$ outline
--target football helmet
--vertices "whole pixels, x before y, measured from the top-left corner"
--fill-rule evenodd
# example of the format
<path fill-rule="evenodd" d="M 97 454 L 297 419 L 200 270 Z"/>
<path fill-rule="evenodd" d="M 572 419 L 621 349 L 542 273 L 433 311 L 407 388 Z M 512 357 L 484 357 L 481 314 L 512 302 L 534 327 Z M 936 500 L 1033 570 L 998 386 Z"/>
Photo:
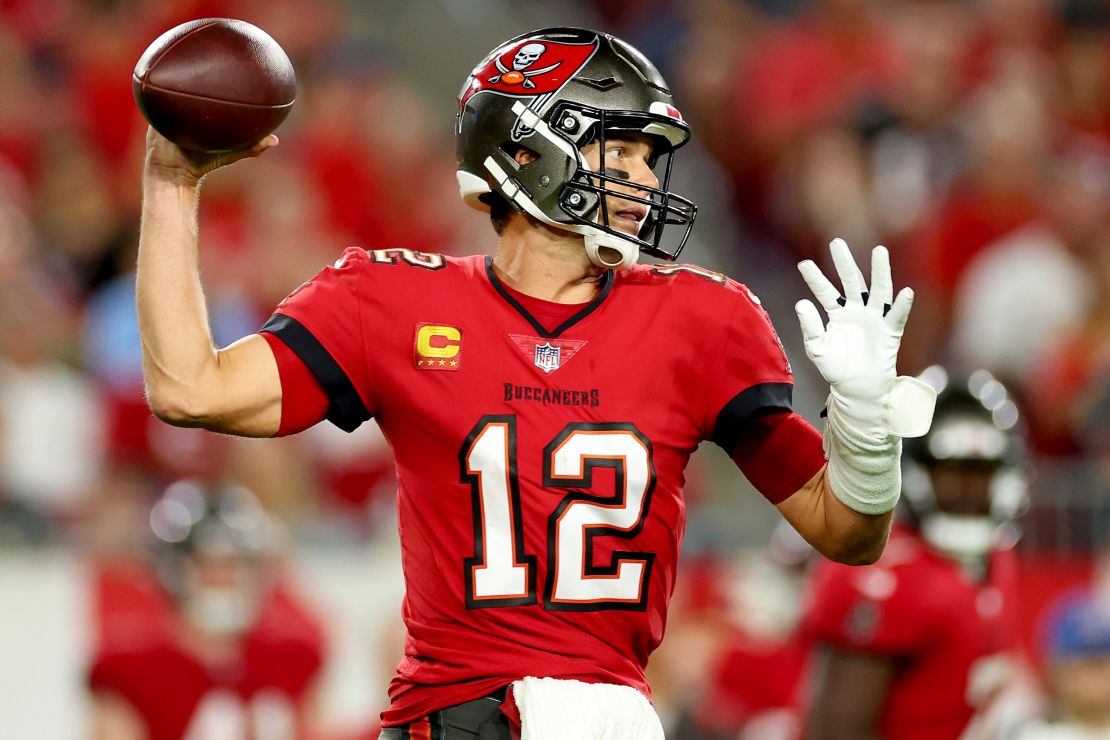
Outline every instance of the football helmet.
<path fill-rule="evenodd" d="M 903 441 L 903 498 L 925 541 L 942 554 L 964 562 L 982 561 L 991 550 L 1016 541 L 1017 529 L 1014 522 L 1028 507 L 1026 454 L 1019 411 L 1006 388 L 986 370 L 978 370 L 965 377 L 951 377 L 942 367 L 932 366 L 920 376 L 938 392 L 932 425 L 926 436 Z"/>
<path fill-rule="evenodd" d="M 689 236 L 696 214 L 695 204 L 669 190 L 673 153 L 687 142 L 691 131 L 674 105 L 667 85 L 652 63 L 631 45 L 608 34 L 576 28 L 549 28 L 520 35 L 495 48 L 474 68 L 460 91 L 456 128 L 458 179 L 461 196 L 469 206 L 488 212 L 493 198 L 502 197 L 518 210 L 550 226 L 583 235 L 590 260 L 603 268 L 624 269 L 637 262 L 639 252 L 669 260 L 677 259 Z M 630 131 L 649 136 L 653 144 L 651 165 L 660 183 L 652 188 L 620 178 L 618 171 L 592 171 L 580 149 L 597 139 L 604 162 L 605 135 Z M 645 213 L 637 234 L 624 233 L 610 225 L 610 209 L 603 194 L 624 199 Z M 538 156 L 526 164 L 518 163 L 516 153 L 524 147 Z M 618 194 L 608 186 L 624 186 Z"/>
<path fill-rule="evenodd" d="M 273 548 L 274 524 L 253 494 L 244 487 L 205 484 L 194 480 L 180 480 L 170 485 L 152 508 L 149 519 L 154 545 L 154 564 L 159 580 L 173 598 L 184 617 L 203 630 L 215 634 L 235 634 L 243 632 L 253 624 L 266 581 L 259 567 Z"/>

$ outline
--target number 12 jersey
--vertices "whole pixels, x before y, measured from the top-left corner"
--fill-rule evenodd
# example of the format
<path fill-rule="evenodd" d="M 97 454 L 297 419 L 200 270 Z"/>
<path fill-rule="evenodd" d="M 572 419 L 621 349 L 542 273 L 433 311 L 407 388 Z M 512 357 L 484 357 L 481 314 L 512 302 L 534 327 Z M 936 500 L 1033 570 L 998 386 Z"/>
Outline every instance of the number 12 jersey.
<path fill-rule="evenodd" d="M 643 266 L 602 275 L 594 301 L 570 308 L 518 295 L 498 279 L 489 257 L 450 258 L 401 250 L 351 250 L 284 300 L 262 330 L 281 340 L 306 365 L 327 397 L 327 419 L 349 431 L 373 416 L 392 445 L 399 483 L 398 512 L 406 592 L 402 609 L 408 636 L 382 721 L 386 726 L 408 723 L 438 709 L 473 699 L 530 674 L 629 685 L 649 694 L 643 668 L 663 634 L 685 524 L 684 467 L 701 441 L 712 440 L 731 453 L 750 419 L 790 409 L 791 367 L 764 311 L 747 287 L 694 266 Z M 804 485 L 825 463 L 819 449 L 801 465 L 785 471 L 768 497 L 774 504 Z M 300 392 L 280 363 L 284 396 Z"/>

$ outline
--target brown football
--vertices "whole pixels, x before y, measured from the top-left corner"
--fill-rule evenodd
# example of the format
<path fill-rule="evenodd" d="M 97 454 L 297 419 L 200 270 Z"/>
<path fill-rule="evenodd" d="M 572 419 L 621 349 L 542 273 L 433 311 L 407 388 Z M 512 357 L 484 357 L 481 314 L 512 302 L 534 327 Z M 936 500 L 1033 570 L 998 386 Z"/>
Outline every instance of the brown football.
<path fill-rule="evenodd" d="M 276 129 L 288 114 L 295 100 L 296 84 L 294 69 L 286 53 L 274 39 L 253 24 L 233 19 L 209 18 L 186 22 L 162 34 L 143 53 L 135 68 L 132 81 L 134 96 L 145 117 L 158 132 L 184 149 L 201 152 L 227 152 L 251 146 Z"/>

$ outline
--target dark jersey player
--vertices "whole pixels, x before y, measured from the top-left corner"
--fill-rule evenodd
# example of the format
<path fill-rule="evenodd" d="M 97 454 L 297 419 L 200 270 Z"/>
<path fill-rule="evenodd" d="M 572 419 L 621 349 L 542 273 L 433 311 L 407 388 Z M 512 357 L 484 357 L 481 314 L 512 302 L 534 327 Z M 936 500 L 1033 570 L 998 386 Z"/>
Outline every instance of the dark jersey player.
<path fill-rule="evenodd" d="M 683 469 L 703 439 L 721 444 L 760 490 L 821 553 L 843 562 L 872 562 L 882 551 L 899 488 L 900 437 L 923 432 L 931 413 L 931 389 L 895 375 L 896 352 L 913 295 L 906 288 L 895 299 L 885 249 L 874 250 L 870 290 L 842 240 L 831 245 L 845 297 L 809 262 L 799 268 L 829 316 L 827 329 L 808 300 L 798 306 L 808 353 L 831 383 L 825 439 L 790 409 L 790 367 L 759 300 L 741 284 L 691 265 L 636 266 L 640 252 L 674 261 L 689 235 L 696 207 L 668 189 L 672 156 L 690 136 L 663 80 L 641 53 L 612 36 L 579 29 L 547 29 L 509 40 L 479 63 L 460 92 L 457 132 L 460 191 L 470 205 L 489 212 L 499 238 L 494 256 L 455 259 L 391 248 L 351 249 L 285 300 L 260 332 L 222 350 L 213 348 L 196 264 L 198 183 L 204 173 L 277 144 L 275 136 L 242 153 L 189 159 L 153 131 L 148 138 L 137 293 L 149 405 L 164 421 L 253 437 L 294 433 L 326 418 L 346 430 L 374 417 L 393 447 L 399 479 L 399 514 L 405 578 L 406 653 L 392 684 L 383 737 L 471 737 L 464 730 L 502 738 L 522 722 L 524 738 L 599 737 L 621 724 L 621 737 L 662 737 L 642 671 L 662 635 L 684 526 Z"/>
<path fill-rule="evenodd" d="M 935 366 L 925 372 L 940 388 L 934 421 L 929 434 L 906 445 L 904 512 L 881 559 L 871 567 L 850 569 L 827 561 L 816 568 L 803 633 L 814 645 L 806 737 L 814 740 L 885 738 L 911 740 L 1001 737 L 1028 707 L 1007 706 L 1023 687 L 1023 661 L 1018 650 L 1013 517 L 1025 507 L 1025 485 L 1015 407 L 1002 385 L 982 370 L 968 380 L 952 378 Z"/>

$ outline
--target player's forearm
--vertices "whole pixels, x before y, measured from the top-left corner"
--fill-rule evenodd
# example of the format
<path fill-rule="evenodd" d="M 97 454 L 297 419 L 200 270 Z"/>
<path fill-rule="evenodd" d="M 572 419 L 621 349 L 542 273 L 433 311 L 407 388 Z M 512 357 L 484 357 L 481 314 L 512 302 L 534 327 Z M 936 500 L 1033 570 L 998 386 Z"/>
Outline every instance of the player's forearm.
<path fill-rule="evenodd" d="M 172 423 L 193 426 L 202 412 L 205 382 L 217 368 L 217 357 L 209 326 L 206 304 L 199 274 L 197 209 L 199 200 L 199 187 L 192 182 L 159 174 L 148 169 L 144 177 L 142 219 L 138 258 L 136 292 L 143 365 L 148 401 L 157 416 Z"/>
<path fill-rule="evenodd" d="M 887 541 L 893 517 L 893 510 L 878 514 L 862 513 L 849 507 L 834 493 L 828 474 L 821 477 L 821 505 L 828 535 L 835 542 L 834 553 L 830 558 L 849 565 L 865 565 L 875 563 L 882 554 Z"/>
<path fill-rule="evenodd" d="M 828 559 L 851 565 L 866 565 L 874 562 L 883 554 L 893 513 L 868 514 L 853 510 L 844 504 L 832 490 L 826 466 L 800 490 L 777 506 L 781 513 L 812 547 Z"/>

